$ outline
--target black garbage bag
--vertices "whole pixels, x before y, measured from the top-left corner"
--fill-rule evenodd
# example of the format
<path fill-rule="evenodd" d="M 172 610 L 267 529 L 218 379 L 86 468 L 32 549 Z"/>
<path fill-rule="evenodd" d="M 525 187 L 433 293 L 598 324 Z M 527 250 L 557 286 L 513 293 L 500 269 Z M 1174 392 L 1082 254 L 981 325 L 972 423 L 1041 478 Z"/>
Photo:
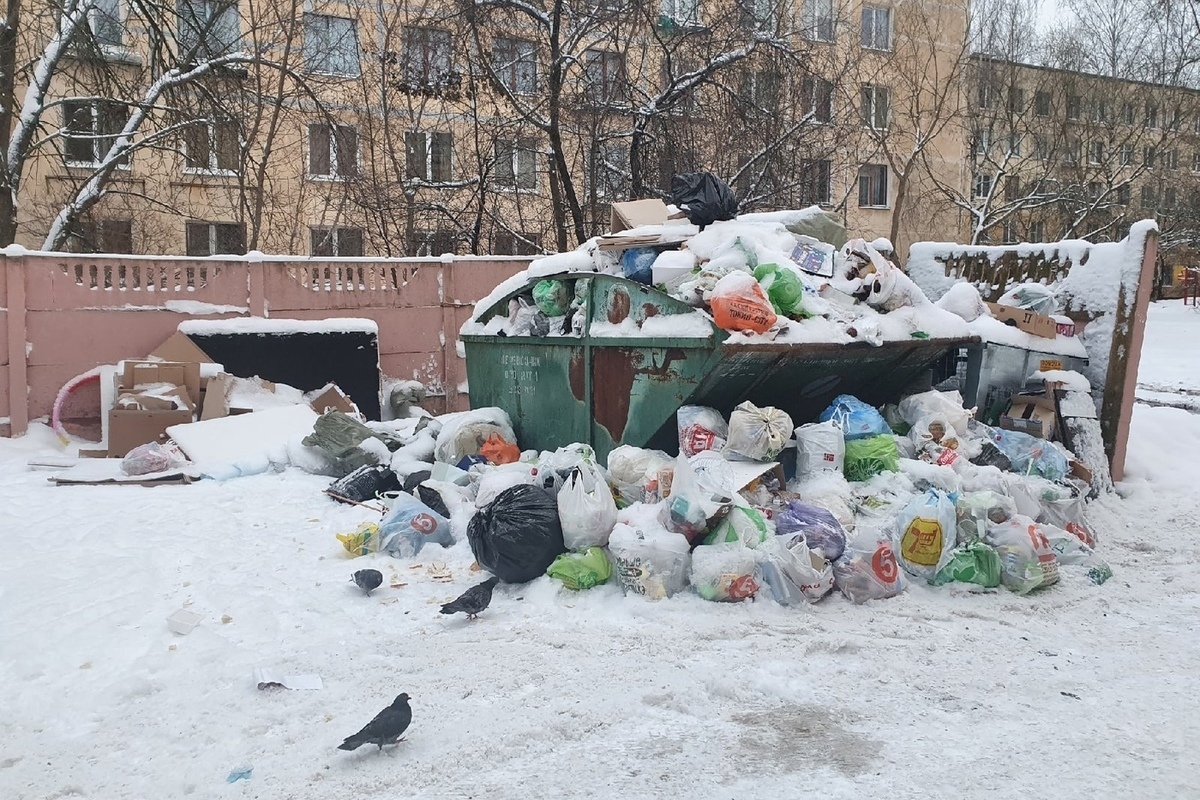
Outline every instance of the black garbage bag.
<path fill-rule="evenodd" d="M 494 501 L 477 512 L 468 525 L 467 536 L 472 552 L 481 567 L 507 583 L 525 583 L 543 575 L 556 557 L 566 551 L 555 497 L 541 488 L 533 485 L 518 485 L 501 492 Z"/>
<path fill-rule="evenodd" d="M 409 493 L 413 493 L 418 486 L 425 481 L 430 479 L 432 474 L 430 470 L 422 470 L 410 474 L 403 480 L 403 491 Z M 448 518 L 448 515 L 444 515 Z"/>
<path fill-rule="evenodd" d="M 440 493 L 435 489 L 431 487 L 423 485 L 416 486 L 416 495 L 419 500 L 431 509 L 446 519 L 450 519 L 451 515 Z"/>
<path fill-rule="evenodd" d="M 738 203 L 734 193 L 728 185 L 714 174 L 705 172 L 676 175 L 672 181 L 671 202 L 686 212 L 688 220 L 702 229 L 716 221 L 733 219 L 737 216 Z"/>
<path fill-rule="evenodd" d="M 982 451 L 980 455 L 970 459 L 971 463 L 981 466 L 994 466 L 1004 471 L 1012 471 L 1012 465 L 1010 459 L 991 442 L 984 442 Z"/>
<path fill-rule="evenodd" d="M 387 465 L 364 465 L 332 483 L 326 491 L 333 498 L 342 502 L 361 503 L 374 499 L 382 492 L 398 490 L 402 487 L 395 473 Z"/>

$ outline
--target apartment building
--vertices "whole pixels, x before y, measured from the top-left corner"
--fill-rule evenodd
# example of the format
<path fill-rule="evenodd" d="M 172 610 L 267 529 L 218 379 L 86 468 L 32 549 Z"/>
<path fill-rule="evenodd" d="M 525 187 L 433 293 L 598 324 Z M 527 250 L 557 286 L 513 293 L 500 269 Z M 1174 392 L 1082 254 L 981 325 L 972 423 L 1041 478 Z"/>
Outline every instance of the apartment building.
<path fill-rule="evenodd" d="M 49 76 L 40 110 L 20 158 L 15 229 L 10 238 L 26 246 L 102 251 L 202 255 L 256 250 L 318 256 L 534 253 L 569 246 L 606 228 L 611 201 L 664 193 L 677 172 L 712 170 L 731 182 L 746 210 L 821 204 L 842 214 L 849 228 L 868 237 L 891 236 L 902 250 L 916 239 L 1051 238 L 1075 212 L 1064 189 L 1050 202 L 1050 172 L 1036 179 L 1033 156 L 1001 156 L 1000 142 L 1020 133 L 1020 153 L 1038 153 L 1036 129 L 1046 126 L 1054 163 L 1066 165 L 1078 138 L 1075 166 L 1087 193 L 1099 179 L 1093 154 L 1114 170 L 1101 189 L 1105 198 L 1141 201 L 1142 186 L 1160 187 L 1155 206 L 1167 206 L 1169 184 L 1146 180 L 1191 157 L 1174 139 L 1175 99 L 1156 100 L 1162 136 L 1110 137 L 1100 145 L 1080 100 L 1106 92 L 1075 75 L 1076 95 L 1034 68 L 968 57 L 965 2 L 839 2 L 835 0 L 602 0 L 590 4 L 463 3 L 429 0 L 424 4 L 269 3 L 264 0 L 178 0 L 134 11 L 126 0 L 86 0 L 26 17 L 18 62 L 32 65 L 15 87 L 19 110 L 30 81 Z M 65 16 L 77 7 L 82 13 L 60 59 L 39 73 Z M 1124 184 L 1119 177 L 1126 144 L 1153 162 Z M 9 121 L 19 144 L 28 121 L 22 111 Z M 1057 115 L 1039 115 L 1045 90 Z M 1023 103 L 997 102 L 1020 89 Z M 1125 111 L 1114 104 L 1112 132 Z"/>

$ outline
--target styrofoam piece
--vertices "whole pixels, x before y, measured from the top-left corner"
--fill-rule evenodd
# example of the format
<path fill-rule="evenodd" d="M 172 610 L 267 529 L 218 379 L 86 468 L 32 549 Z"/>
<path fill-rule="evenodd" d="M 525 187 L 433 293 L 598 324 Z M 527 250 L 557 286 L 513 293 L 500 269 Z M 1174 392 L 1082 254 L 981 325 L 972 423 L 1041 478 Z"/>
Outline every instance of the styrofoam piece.
<path fill-rule="evenodd" d="M 167 623 L 170 630 L 175 633 L 181 635 L 186 635 L 196 628 L 203 619 L 202 615 L 192 611 L 180 608 L 167 617 Z"/>
<path fill-rule="evenodd" d="M 298 435 L 310 434 L 319 415 L 308 405 L 301 404 L 287 407 L 265 409 L 251 413 L 224 417 L 168 427 L 167 433 L 193 462 L 207 469 L 212 465 L 238 465 L 241 474 L 253 471 L 244 468 L 250 465 L 267 464 L 277 460 L 286 463 L 287 443 Z"/>

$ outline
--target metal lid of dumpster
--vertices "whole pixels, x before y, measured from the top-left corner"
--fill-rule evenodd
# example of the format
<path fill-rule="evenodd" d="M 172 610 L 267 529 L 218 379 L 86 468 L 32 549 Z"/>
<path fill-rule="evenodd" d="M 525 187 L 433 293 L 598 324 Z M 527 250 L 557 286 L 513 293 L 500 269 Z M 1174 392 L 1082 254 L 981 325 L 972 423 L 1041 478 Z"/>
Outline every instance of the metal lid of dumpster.
<path fill-rule="evenodd" d="M 573 442 L 589 442 L 602 457 L 619 444 L 674 450 L 677 446 L 675 415 L 680 405 L 708 405 L 727 415 L 743 400 L 785 410 L 797 425 L 813 420 L 837 394 L 849 393 L 875 405 L 894 401 L 952 348 L 974 341 L 970 338 L 893 340 L 882 345 L 743 341 L 718 328 L 708 314 L 651 287 L 616 276 L 587 272 L 538 277 L 507 294 L 479 315 L 478 324 L 463 332 L 471 407 L 498 406 L 510 414 L 521 448 L 551 449 Z M 494 318 L 508 316 L 509 300 L 530 291 L 538 279 L 569 281 L 586 305 L 578 336 L 560 329 L 547 336 L 509 336 L 485 332 Z"/>

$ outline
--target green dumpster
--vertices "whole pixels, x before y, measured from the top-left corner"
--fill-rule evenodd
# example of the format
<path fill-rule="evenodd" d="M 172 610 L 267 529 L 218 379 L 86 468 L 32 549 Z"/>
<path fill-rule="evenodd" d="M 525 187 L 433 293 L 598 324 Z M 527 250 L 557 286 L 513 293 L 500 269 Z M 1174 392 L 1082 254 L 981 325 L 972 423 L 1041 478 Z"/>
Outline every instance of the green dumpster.
<path fill-rule="evenodd" d="M 590 444 L 602 458 L 618 445 L 631 445 L 677 452 L 676 410 L 684 404 L 710 406 L 727 416 L 745 400 L 785 410 L 798 425 L 815 419 L 837 394 L 849 393 L 875 405 L 898 401 L 903 391 L 927 376 L 930 365 L 971 339 L 916 339 L 873 346 L 869 344 L 735 343 L 704 314 L 656 289 L 617 276 L 571 273 L 549 278 L 584 282 L 576 294 L 587 299 L 582 335 L 533 337 L 463 334 L 471 407 L 497 406 L 510 414 L 521 449 L 553 449 L 576 441 Z M 480 315 L 480 323 L 508 314 L 508 299 L 529 292 L 542 275 L 504 297 Z"/>

